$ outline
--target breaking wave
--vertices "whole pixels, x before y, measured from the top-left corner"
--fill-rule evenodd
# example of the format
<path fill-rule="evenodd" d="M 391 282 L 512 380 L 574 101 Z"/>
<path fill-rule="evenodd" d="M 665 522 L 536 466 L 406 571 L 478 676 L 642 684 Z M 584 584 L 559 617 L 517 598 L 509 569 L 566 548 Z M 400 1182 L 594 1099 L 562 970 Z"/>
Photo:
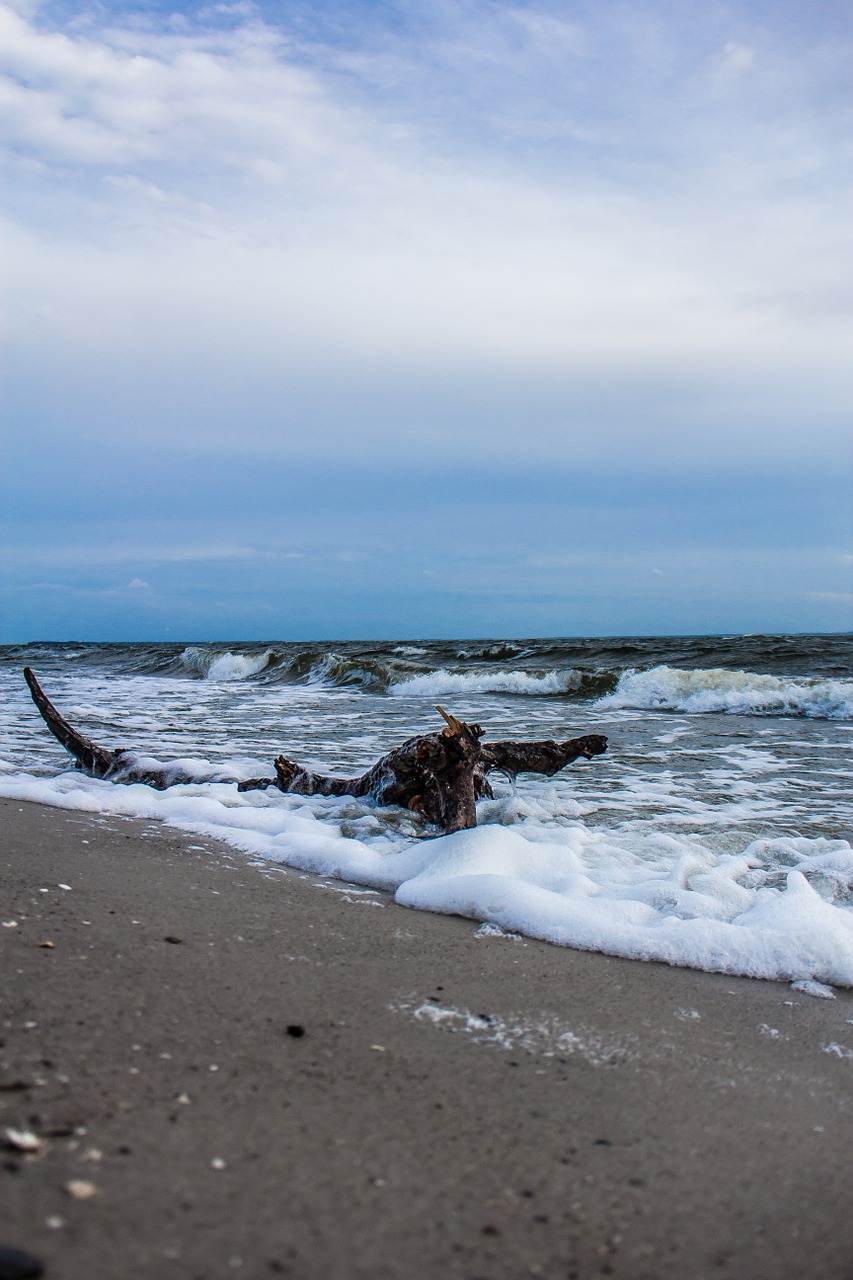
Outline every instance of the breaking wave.
<path fill-rule="evenodd" d="M 326 685 L 337 688 L 357 688 L 376 693 L 387 693 L 397 679 L 405 679 L 412 669 L 410 665 L 379 659 L 351 659 L 336 653 L 329 653 L 311 665 L 307 677 L 307 683 Z"/>
<path fill-rule="evenodd" d="M 715 712 L 762 715 L 785 715 L 838 720 L 853 720 L 853 681 L 816 679 L 803 677 L 782 677 L 721 669 L 684 670 L 660 666 L 646 671 L 628 671 L 622 674 L 614 691 L 599 701 L 598 707 L 665 710 L 693 713 Z"/>
<path fill-rule="evenodd" d="M 505 693 L 532 696 L 566 696 L 581 699 L 594 699 L 614 689 L 619 672 L 604 671 L 554 670 L 538 675 L 519 670 L 463 672 L 442 669 L 413 677 L 393 686 L 389 691 L 393 696 L 422 696 L 432 698 L 459 694 L 464 695 L 479 693 Z"/>
<path fill-rule="evenodd" d="M 244 651 L 223 650 L 190 645 L 179 655 L 178 670 L 193 677 L 213 681 L 242 681 L 256 678 L 267 684 L 304 684 L 334 688 L 354 688 L 375 693 L 386 693 L 395 683 L 426 671 L 425 667 L 403 659 L 367 655 L 349 656 L 337 652 L 311 648 L 284 653 L 272 648 Z M 417 651 L 411 650 L 411 656 L 416 656 Z"/>
<path fill-rule="evenodd" d="M 352 656 L 329 650 L 308 649 L 285 655 L 272 648 L 250 652 L 188 646 L 179 656 L 179 669 L 194 677 L 214 681 L 241 681 L 256 678 L 266 684 L 281 683 L 360 689 L 366 692 L 403 697 L 438 697 L 456 694 L 503 693 L 532 696 L 559 696 L 592 700 L 615 690 L 620 670 L 557 669 L 541 672 L 498 668 L 495 658 L 499 647 L 505 656 L 519 656 L 523 650 L 510 646 L 490 646 L 475 653 L 460 651 L 459 661 L 490 659 L 489 666 L 460 671 L 442 667 L 436 670 L 417 660 L 425 651 L 399 645 L 391 655 L 384 654 Z"/>
<path fill-rule="evenodd" d="M 180 656 L 181 665 L 190 673 L 212 681 L 238 681 L 247 679 L 264 670 L 269 664 L 274 652 L 270 649 L 260 653 L 244 653 L 187 647 Z"/>

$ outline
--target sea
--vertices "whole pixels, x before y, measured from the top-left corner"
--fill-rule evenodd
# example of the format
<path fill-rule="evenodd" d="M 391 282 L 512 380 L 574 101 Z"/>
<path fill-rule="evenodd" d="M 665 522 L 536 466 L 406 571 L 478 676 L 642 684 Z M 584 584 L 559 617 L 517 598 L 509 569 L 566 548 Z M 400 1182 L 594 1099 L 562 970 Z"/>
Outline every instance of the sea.
<path fill-rule="evenodd" d="M 5 711 L 0 737 L 0 795 L 86 812 L 157 819 L 198 837 L 216 837 L 263 867 L 275 862 L 395 897 L 404 907 L 469 916 L 495 935 L 527 935 L 558 945 L 712 971 L 795 982 L 818 995 L 853 982 L 853 635 L 745 635 L 717 637 L 247 643 L 32 644 L 0 647 L 0 683 Z M 302 797 L 272 790 L 238 793 L 234 779 L 272 775 L 271 762 L 280 752 L 317 771 L 353 776 L 408 737 L 441 728 L 436 705 L 485 728 L 485 740 L 558 738 L 604 732 L 610 741 L 606 755 L 576 762 L 554 777 L 490 775 L 495 797 L 478 803 L 477 828 L 445 836 L 408 811 L 350 797 Z M 28 664 L 65 718 L 100 745 L 133 749 L 142 759 L 176 764 L 192 780 L 163 791 L 90 779 L 79 772 L 41 722 L 21 675 Z"/>

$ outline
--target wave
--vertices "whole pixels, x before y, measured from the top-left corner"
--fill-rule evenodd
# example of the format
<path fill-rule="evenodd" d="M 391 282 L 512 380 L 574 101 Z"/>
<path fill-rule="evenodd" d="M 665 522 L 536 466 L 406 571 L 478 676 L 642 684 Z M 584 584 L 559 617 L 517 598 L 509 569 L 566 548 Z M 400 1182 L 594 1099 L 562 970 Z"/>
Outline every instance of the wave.
<path fill-rule="evenodd" d="M 458 649 L 456 656 L 461 661 L 478 661 L 495 662 L 506 661 L 528 656 L 533 652 L 530 647 L 506 641 L 491 643 L 474 648 Z"/>
<path fill-rule="evenodd" d="M 189 645 L 179 656 L 179 670 L 198 678 L 213 681 L 242 681 L 256 678 L 267 684 L 304 684 L 334 688 L 359 688 L 366 692 L 385 693 L 397 682 L 425 672 L 426 668 L 407 661 L 385 657 L 349 656 L 333 651 L 325 651 L 314 648 L 302 649 L 286 654 L 272 648 L 243 651 L 223 650 Z"/>
<path fill-rule="evenodd" d="M 256 675 L 267 667 L 274 655 L 272 649 L 259 653 L 245 653 L 198 648 L 190 646 L 180 656 L 180 663 L 190 673 L 212 681 L 237 681 L 244 680 Z"/>
<path fill-rule="evenodd" d="M 603 707 L 675 711 L 693 713 L 719 712 L 736 714 L 785 715 L 838 720 L 853 720 L 853 681 L 816 679 L 803 677 L 782 677 L 722 669 L 683 670 L 661 666 L 645 671 L 628 671 L 622 674 L 614 691 L 600 700 L 597 705 Z"/>
<path fill-rule="evenodd" d="M 558 696 L 586 699 L 597 698 L 615 688 L 619 673 L 610 671 L 554 670 L 538 675 L 518 670 L 509 670 L 486 672 L 457 672 L 441 669 L 412 677 L 391 687 L 389 691 L 393 696 L 421 696 L 433 698 L 448 695 L 484 693 L 504 693 L 532 696 Z"/>
<path fill-rule="evenodd" d="M 333 652 L 327 654 L 312 664 L 307 676 L 307 683 L 327 685 L 336 688 L 360 688 L 366 692 L 387 693 L 397 681 L 412 676 L 413 665 L 381 659 L 349 658 Z"/>
<path fill-rule="evenodd" d="M 239 681 L 259 678 L 265 683 L 305 684 L 335 688 L 359 689 L 368 693 L 431 698 L 461 694 L 498 693 L 532 696 L 558 696 L 592 700 L 615 690 L 620 673 L 619 669 L 589 670 L 570 668 L 539 672 L 495 667 L 498 649 L 516 656 L 524 652 L 519 646 L 495 645 L 474 652 L 460 651 L 459 659 L 491 659 L 491 669 L 455 670 L 451 668 L 430 669 L 429 665 L 415 660 L 426 652 L 413 646 L 396 646 L 391 655 L 349 655 L 335 651 L 307 649 L 286 655 L 271 648 L 260 651 L 233 651 L 189 645 L 179 656 L 179 668 L 194 677 L 214 681 Z"/>

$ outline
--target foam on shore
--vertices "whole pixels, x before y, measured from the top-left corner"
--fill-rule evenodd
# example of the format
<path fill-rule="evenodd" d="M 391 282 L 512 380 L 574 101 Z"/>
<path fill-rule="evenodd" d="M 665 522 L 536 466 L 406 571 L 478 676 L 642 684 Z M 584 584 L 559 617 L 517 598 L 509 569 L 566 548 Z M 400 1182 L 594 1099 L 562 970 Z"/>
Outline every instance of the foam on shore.
<path fill-rule="evenodd" d="M 0 776 L 0 795 L 83 811 L 158 819 L 190 832 L 211 836 L 249 854 L 325 875 L 393 892 L 399 904 L 424 910 L 464 915 L 557 944 L 637 959 L 747 976 L 853 986 L 853 850 L 846 840 L 785 837 L 755 840 L 734 851 L 720 852 L 697 835 L 587 828 L 564 812 L 549 813 L 547 804 L 508 797 L 483 804 L 479 828 L 433 839 L 423 838 L 411 814 L 347 797 L 301 797 L 272 792 L 238 793 L 232 784 L 209 782 L 181 785 L 161 793 L 143 785 L 118 786 L 69 771 L 48 779 L 15 772 Z"/>

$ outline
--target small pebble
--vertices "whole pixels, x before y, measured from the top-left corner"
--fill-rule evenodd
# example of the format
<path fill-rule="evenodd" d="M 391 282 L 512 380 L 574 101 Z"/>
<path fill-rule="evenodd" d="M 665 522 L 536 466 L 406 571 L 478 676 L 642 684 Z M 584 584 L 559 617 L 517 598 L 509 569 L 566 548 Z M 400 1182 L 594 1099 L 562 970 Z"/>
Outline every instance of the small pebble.
<path fill-rule="evenodd" d="M 42 1141 L 38 1136 L 31 1132 L 12 1128 L 7 1128 L 4 1132 L 4 1141 L 5 1145 L 19 1152 L 31 1154 L 37 1153 L 41 1149 Z"/>
<path fill-rule="evenodd" d="M 97 1193 L 97 1187 L 92 1183 L 88 1181 L 74 1179 L 65 1184 L 64 1188 L 68 1195 L 77 1200 L 86 1200 L 94 1197 Z"/>
<path fill-rule="evenodd" d="M 226 1169 L 226 1163 L 224 1159 L 220 1157 L 214 1157 L 210 1162 L 210 1167 L 215 1170 L 220 1171 Z"/>

